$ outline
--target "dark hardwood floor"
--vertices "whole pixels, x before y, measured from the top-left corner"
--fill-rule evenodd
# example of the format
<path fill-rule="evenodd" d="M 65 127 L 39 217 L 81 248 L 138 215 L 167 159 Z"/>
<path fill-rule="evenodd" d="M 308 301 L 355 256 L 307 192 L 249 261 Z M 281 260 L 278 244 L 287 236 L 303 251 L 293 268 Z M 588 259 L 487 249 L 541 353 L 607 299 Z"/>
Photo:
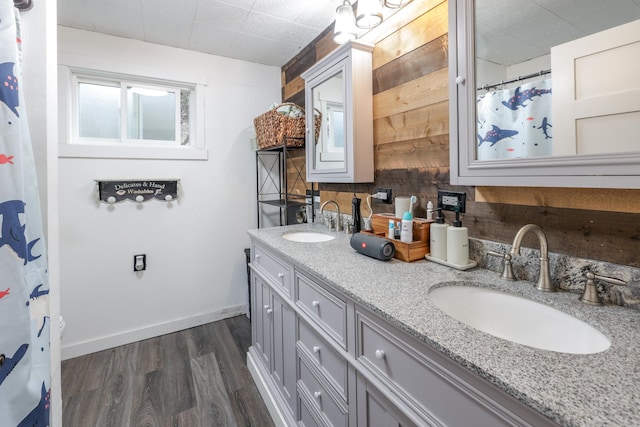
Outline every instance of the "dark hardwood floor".
<path fill-rule="evenodd" d="M 63 426 L 68 427 L 91 427 L 96 426 L 122 427 L 127 426 L 174 427 L 247 426 L 267 427 L 273 424 L 246 366 L 246 353 L 251 341 L 250 321 L 245 316 L 238 316 L 229 319 L 71 359 L 62 362 Z"/>

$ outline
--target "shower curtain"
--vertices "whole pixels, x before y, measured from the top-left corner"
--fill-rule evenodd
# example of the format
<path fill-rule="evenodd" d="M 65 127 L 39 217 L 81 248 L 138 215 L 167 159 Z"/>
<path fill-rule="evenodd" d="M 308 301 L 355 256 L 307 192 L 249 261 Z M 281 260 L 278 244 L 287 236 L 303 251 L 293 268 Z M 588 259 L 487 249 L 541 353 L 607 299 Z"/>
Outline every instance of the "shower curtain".
<path fill-rule="evenodd" d="M 21 77 L 21 42 L 19 28 L 19 15 L 12 0 L 0 0 L 0 427 L 49 426 L 50 361 L 48 296 L 49 292 L 45 247 L 34 160 L 25 111 Z"/>
<path fill-rule="evenodd" d="M 493 91 L 477 97 L 477 148 L 478 160 L 503 159 L 552 155 L 551 79 L 546 79 L 520 85 L 516 88 Z"/>

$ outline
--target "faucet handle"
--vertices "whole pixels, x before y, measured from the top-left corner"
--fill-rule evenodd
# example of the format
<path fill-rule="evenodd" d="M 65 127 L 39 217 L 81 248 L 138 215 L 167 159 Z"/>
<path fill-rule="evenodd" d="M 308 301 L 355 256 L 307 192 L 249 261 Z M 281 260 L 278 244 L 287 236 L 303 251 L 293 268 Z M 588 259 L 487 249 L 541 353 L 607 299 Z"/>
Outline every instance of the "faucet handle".
<path fill-rule="evenodd" d="M 492 251 L 487 251 L 487 254 L 492 256 L 499 257 L 504 259 L 504 267 L 501 276 L 502 279 L 510 281 L 515 281 L 517 280 L 513 272 L 511 260 L 513 256 L 509 253 L 504 254 Z"/>
<path fill-rule="evenodd" d="M 603 305 L 602 301 L 597 291 L 597 288 L 595 284 L 595 280 L 603 281 L 611 284 L 618 285 L 626 285 L 627 282 L 616 278 L 601 276 L 595 274 L 590 271 L 585 274 L 586 281 L 585 288 L 583 295 L 578 299 L 586 304 L 597 306 Z"/>
<path fill-rule="evenodd" d="M 350 217 L 346 217 L 348 218 L 345 218 L 342 225 L 343 231 L 347 234 L 352 234 L 353 232 L 353 222 L 351 218 Z"/>

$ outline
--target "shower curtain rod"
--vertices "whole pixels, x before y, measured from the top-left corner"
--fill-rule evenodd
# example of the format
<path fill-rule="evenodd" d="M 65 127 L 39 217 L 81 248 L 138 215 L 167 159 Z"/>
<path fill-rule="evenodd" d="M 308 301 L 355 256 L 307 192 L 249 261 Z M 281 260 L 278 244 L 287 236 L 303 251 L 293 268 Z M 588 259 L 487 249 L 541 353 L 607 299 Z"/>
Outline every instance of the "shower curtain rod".
<path fill-rule="evenodd" d="M 542 70 L 538 72 L 529 74 L 508 80 L 504 80 L 500 82 L 491 85 L 487 84 L 477 89 L 477 91 L 484 90 L 488 90 L 506 84 L 512 83 L 531 78 L 545 75 L 551 73 L 551 68 L 546 70 Z"/>
<path fill-rule="evenodd" d="M 33 1 L 31 0 L 14 0 L 14 6 L 21 11 L 25 11 L 31 9 L 33 6 Z"/>

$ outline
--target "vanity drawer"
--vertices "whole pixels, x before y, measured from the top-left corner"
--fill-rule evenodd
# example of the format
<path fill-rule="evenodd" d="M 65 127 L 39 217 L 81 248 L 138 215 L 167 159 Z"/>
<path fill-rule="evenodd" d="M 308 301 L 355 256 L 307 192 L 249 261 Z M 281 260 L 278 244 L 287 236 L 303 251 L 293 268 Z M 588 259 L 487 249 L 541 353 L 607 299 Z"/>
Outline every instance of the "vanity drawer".
<path fill-rule="evenodd" d="M 438 420 L 435 424 L 453 426 L 473 425 L 500 426 L 534 426 L 512 411 L 523 404 L 510 397 L 508 405 L 498 407 L 489 403 L 488 396 L 502 395 L 505 393 L 495 388 L 477 388 L 482 380 L 466 370 L 461 371 L 459 367 L 454 371 L 449 369 L 453 363 L 443 355 L 399 330 L 391 327 L 385 327 L 371 314 L 356 310 L 356 357 L 362 364 L 415 411 L 427 420 Z"/>
<path fill-rule="evenodd" d="M 317 412 L 322 414 L 322 418 L 326 418 L 331 426 L 340 427 L 348 425 L 348 408 L 346 404 L 333 397 L 330 391 L 326 388 L 302 359 L 298 358 L 299 372 L 298 391 L 300 398 L 304 401 Z"/>
<path fill-rule="evenodd" d="M 291 274 L 292 268 L 288 265 L 280 260 L 269 252 L 254 244 L 252 263 L 265 277 L 270 283 L 277 286 L 285 295 L 290 296 L 291 284 Z"/>
<path fill-rule="evenodd" d="M 347 384 L 348 366 L 346 360 L 324 340 L 324 339 L 302 320 L 298 319 L 298 348 L 299 352 L 305 352 L 308 357 L 324 375 L 345 402 L 347 401 Z"/>
<path fill-rule="evenodd" d="M 296 305 L 315 322 L 332 338 L 341 346 L 346 350 L 347 324 L 347 310 L 346 301 L 336 296 L 309 278 L 296 271 L 295 280 L 295 285 Z"/>
<path fill-rule="evenodd" d="M 321 424 L 317 423 L 306 403 L 304 400 L 300 399 L 299 421 L 298 425 L 306 427 L 322 427 Z"/>

